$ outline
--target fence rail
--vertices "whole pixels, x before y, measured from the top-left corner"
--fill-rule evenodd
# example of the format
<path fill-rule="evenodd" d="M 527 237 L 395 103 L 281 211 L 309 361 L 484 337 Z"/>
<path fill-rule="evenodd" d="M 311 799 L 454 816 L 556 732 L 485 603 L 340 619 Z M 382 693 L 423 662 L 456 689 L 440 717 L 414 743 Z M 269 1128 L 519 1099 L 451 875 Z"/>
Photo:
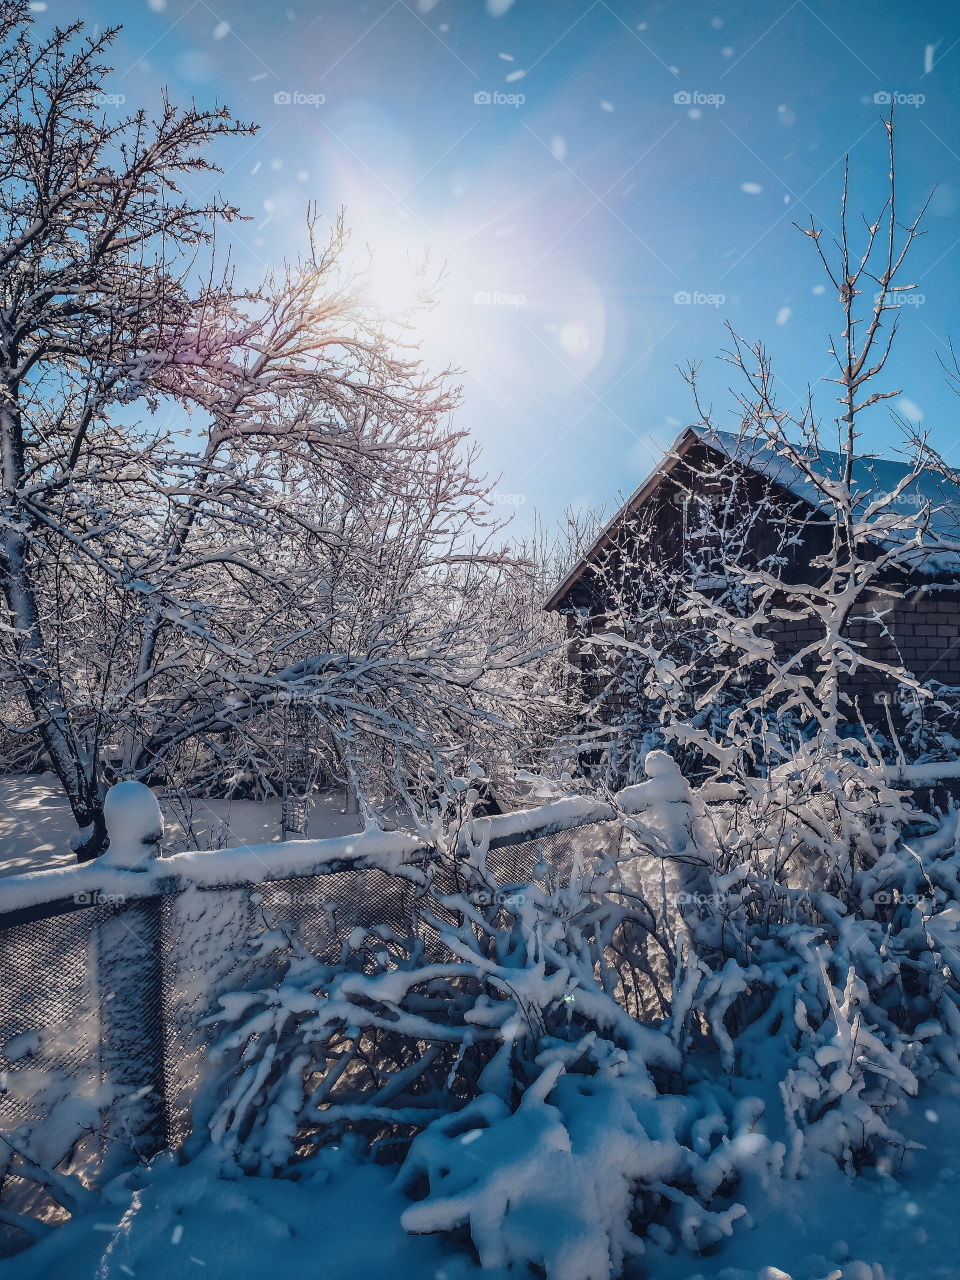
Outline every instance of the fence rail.
<path fill-rule="evenodd" d="M 0 1003 L 0 1208 L 5 1219 L 0 1254 L 21 1247 L 28 1239 L 11 1215 L 54 1221 L 66 1215 L 39 1185 L 16 1174 L 24 1154 L 95 1186 L 133 1160 L 185 1142 L 212 1032 L 205 1020 L 226 990 L 241 990 L 255 977 L 254 941 L 265 927 L 283 926 L 316 958 L 333 962 L 356 926 L 404 928 L 411 920 L 426 864 L 437 852 L 402 833 L 372 833 L 334 840 L 304 841 L 153 859 L 145 871 L 125 870 L 103 861 L 12 877 L 0 882 L 0 963 L 4 975 Z M 575 855 L 611 851 L 619 830 L 608 807 L 574 800 L 489 819 L 488 868 L 499 886 L 568 876 Z"/>

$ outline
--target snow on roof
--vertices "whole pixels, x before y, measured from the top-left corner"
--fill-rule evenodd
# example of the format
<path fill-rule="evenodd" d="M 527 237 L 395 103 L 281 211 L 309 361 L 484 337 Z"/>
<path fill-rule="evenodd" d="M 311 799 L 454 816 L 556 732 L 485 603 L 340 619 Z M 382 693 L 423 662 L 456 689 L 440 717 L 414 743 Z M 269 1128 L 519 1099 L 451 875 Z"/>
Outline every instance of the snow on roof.
<path fill-rule="evenodd" d="M 729 432 L 691 428 L 692 432 L 705 444 L 765 476 L 813 506 L 830 508 L 827 499 L 800 467 L 759 438 L 741 437 Z M 929 523 L 932 534 L 950 541 L 960 541 L 960 487 L 932 468 L 923 468 L 896 499 L 897 508 L 921 513 L 929 507 Z M 853 463 L 851 485 L 860 512 L 882 495 L 890 493 L 915 469 L 910 462 L 869 455 L 856 457 Z M 812 470 L 825 479 L 842 483 L 845 461 L 841 454 L 827 449 L 797 451 L 809 462 Z"/>
<path fill-rule="evenodd" d="M 625 514 L 637 508 L 648 498 L 690 446 L 698 442 L 755 471 L 812 506 L 830 511 L 829 499 L 801 468 L 762 438 L 739 435 L 710 428 L 687 427 L 666 452 L 663 459 L 600 532 L 590 548 L 573 564 L 546 602 L 546 608 L 555 608 Z M 928 533 L 925 541 L 944 540 L 960 544 L 960 486 L 932 468 L 923 468 L 898 496 L 893 509 L 895 514 L 928 513 Z M 863 514 L 873 500 L 893 491 L 915 468 L 908 462 L 868 454 L 855 459 L 852 471 L 852 488 L 856 503 L 856 514 Z M 822 448 L 798 451 L 823 480 L 842 483 L 845 462 L 840 453 Z M 949 579 L 960 577 L 960 552 L 944 551 L 919 555 L 914 567 L 931 577 L 943 576 Z M 914 522 L 906 530 L 877 530 L 876 541 L 886 547 L 915 536 Z"/>

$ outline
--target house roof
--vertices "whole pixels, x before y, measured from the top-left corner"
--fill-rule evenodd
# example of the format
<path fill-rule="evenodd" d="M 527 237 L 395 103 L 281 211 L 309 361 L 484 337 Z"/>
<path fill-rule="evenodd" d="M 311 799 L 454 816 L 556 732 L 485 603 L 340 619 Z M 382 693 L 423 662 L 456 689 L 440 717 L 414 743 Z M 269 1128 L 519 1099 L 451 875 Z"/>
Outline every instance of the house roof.
<path fill-rule="evenodd" d="M 811 506 L 829 512 L 832 506 L 822 485 L 842 484 L 845 462 L 842 454 L 824 449 L 799 451 L 820 479 L 818 487 L 799 465 L 763 439 L 698 427 L 687 427 L 666 452 L 663 459 L 600 532 L 588 550 L 574 563 L 545 603 L 546 609 L 555 609 L 588 565 L 611 542 L 614 532 L 626 516 L 640 508 L 692 447 L 700 443 L 754 471 Z M 930 578 L 960 579 L 960 485 L 931 468 L 923 468 L 904 488 L 896 500 L 899 508 L 929 513 L 927 543 L 945 541 L 955 543 L 957 550 L 925 551 L 921 542 L 914 567 Z M 911 463 L 867 454 L 854 460 L 851 485 L 860 511 L 865 514 L 872 501 L 895 490 L 914 469 Z M 887 529 L 879 516 L 869 538 L 888 548 L 911 540 L 916 529 Z"/>

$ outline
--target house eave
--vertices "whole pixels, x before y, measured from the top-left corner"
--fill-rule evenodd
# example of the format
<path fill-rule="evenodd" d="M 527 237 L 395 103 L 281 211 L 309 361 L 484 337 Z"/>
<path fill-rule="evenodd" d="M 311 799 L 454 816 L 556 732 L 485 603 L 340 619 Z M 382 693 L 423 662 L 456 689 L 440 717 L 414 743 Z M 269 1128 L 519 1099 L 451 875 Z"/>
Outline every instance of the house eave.
<path fill-rule="evenodd" d="M 678 436 L 671 447 L 665 451 L 661 461 L 613 516 L 586 551 L 545 601 L 544 608 L 548 611 L 555 611 L 562 601 L 590 563 L 594 562 L 601 551 L 611 544 L 613 533 L 622 521 L 646 501 L 693 445 L 700 441 L 694 428 L 687 427 Z"/>

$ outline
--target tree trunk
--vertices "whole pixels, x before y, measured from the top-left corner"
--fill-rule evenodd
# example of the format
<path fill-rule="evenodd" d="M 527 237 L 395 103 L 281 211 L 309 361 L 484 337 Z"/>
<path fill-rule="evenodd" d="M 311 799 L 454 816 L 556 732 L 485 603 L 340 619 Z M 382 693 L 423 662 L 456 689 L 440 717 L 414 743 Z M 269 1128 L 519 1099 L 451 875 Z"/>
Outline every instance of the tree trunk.
<path fill-rule="evenodd" d="M 30 573 L 28 539 L 24 531 L 25 517 L 16 496 L 24 474 L 22 426 L 18 409 L 9 405 L 0 412 L 0 458 L 3 482 L 3 529 L 0 538 L 0 586 L 14 632 L 13 645 L 19 679 L 38 726 L 38 732 L 53 769 L 62 783 L 73 814 L 81 829 L 90 829 L 76 847 L 78 861 L 86 861 L 100 854 L 106 846 L 106 833 L 95 763 L 86 768 L 55 678 L 50 670 L 41 627 L 40 614 Z"/>
<path fill-rule="evenodd" d="M 81 831 L 73 841 L 73 849 L 78 863 L 87 862 L 101 855 L 105 850 L 108 844 L 107 832 L 104 818 L 102 801 L 98 800 L 96 804 L 79 809 L 71 801 L 71 809 Z"/>

